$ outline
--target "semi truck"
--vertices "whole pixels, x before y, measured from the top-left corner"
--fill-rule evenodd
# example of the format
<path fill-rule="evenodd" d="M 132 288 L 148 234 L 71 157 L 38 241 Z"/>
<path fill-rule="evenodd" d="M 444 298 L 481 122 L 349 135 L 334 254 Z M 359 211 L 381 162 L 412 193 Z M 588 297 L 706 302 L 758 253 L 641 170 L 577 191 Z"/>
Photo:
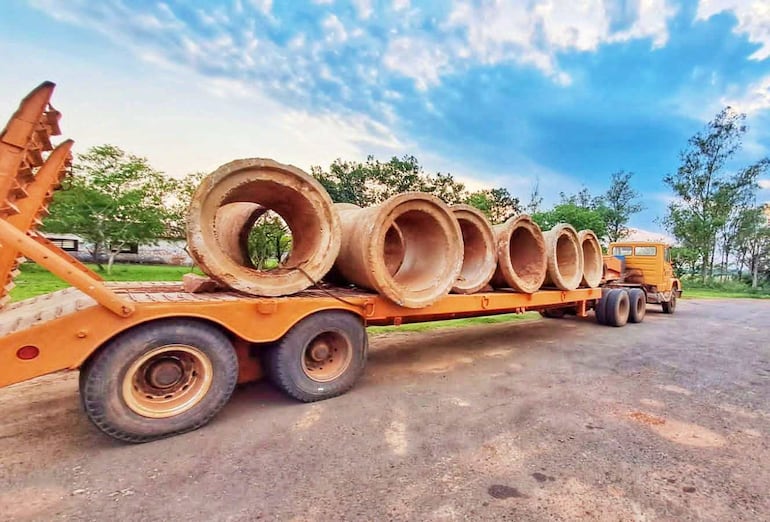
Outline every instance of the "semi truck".
<path fill-rule="evenodd" d="M 656 279 L 645 282 L 636 279 L 654 276 L 644 261 L 668 254 L 658 246 L 654 257 L 633 250 L 622 259 L 610 255 L 606 263 L 604 287 L 520 293 L 505 289 L 468 294 L 450 294 L 423 308 L 404 308 L 376 293 L 359 289 L 319 285 L 287 297 L 257 297 L 226 290 L 197 293 L 186 292 L 181 282 L 110 283 L 42 236 L 37 230 L 71 162 L 71 139 L 54 147 L 50 138 L 59 134 L 60 113 L 49 104 L 55 84 L 46 81 L 25 98 L 0 136 L 0 280 L 0 388 L 55 372 L 78 370 L 81 406 L 90 420 L 105 434 L 125 442 L 144 442 L 197 429 L 210 421 L 229 399 L 237 384 L 267 377 L 279 388 L 299 401 L 308 402 L 331 398 L 351 389 L 365 367 L 368 348 L 367 327 L 532 311 L 555 317 L 568 311 L 584 318 L 594 307 L 600 323 L 622 327 L 628 319 L 629 296 L 644 292 L 646 302 L 662 302 L 672 312 L 681 289 L 677 282 L 667 286 Z M 9 291 L 23 261 L 32 260 L 72 286 L 65 289 L 17 302 L 10 302 Z M 626 249 L 625 243 L 610 248 Z"/>

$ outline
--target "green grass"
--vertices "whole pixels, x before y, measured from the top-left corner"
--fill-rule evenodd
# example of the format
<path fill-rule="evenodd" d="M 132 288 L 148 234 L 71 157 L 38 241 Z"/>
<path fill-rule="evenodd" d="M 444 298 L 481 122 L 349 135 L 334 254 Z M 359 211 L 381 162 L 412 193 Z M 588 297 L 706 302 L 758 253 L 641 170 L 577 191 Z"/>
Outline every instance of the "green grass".
<path fill-rule="evenodd" d="M 455 328 L 469 326 L 488 324 L 495 324 L 526 320 L 539 319 L 540 315 L 536 312 L 527 312 L 522 314 L 508 314 L 449 320 L 418 323 L 404 324 L 400 326 L 374 326 L 367 329 L 370 334 L 375 335 L 397 332 L 419 332 L 441 328 Z"/>
<path fill-rule="evenodd" d="M 97 270 L 96 265 L 86 265 L 95 271 L 106 281 L 180 281 L 183 274 L 190 272 L 190 267 L 163 265 L 149 265 L 117 264 L 113 266 L 112 274 L 108 275 Z M 12 300 L 17 301 L 68 287 L 69 285 L 38 265 L 31 263 L 26 263 L 21 266 L 21 273 L 14 281 L 15 285 L 10 294 Z"/>
<path fill-rule="evenodd" d="M 683 279 L 684 298 L 742 298 L 765 299 L 770 298 L 770 289 L 761 287 L 753 290 L 745 281 L 730 280 L 722 281 L 714 280 L 703 282 L 699 280 L 693 280 Z"/>
<path fill-rule="evenodd" d="M 760 292 L 756 293 L 746 291 L 708 288 L 703 288 L 684 286 L 683 299 L 690 299 L 703 298 L 707 299 L 730 298 L 768 299 L 770 299 L 770 293 L 764 293 Z"/>

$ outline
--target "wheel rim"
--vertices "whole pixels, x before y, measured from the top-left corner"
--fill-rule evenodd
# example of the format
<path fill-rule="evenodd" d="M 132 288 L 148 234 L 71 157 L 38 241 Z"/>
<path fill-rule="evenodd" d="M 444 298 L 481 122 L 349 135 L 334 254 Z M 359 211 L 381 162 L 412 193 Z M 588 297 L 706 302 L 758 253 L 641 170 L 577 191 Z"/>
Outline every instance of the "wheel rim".
<path fill-rule="evenodd" d="M 353 351 L 352 343 L 346 336 L 338 332 L 323 332 L 311 340 L 305 348 L 302 358 L 302 370 L 309 379 L 318 382 L 328 382 L 337 378 L 345 372 L 351 364 Z"/>
<path fill-rule="evenodd" d="M 194 407 L 205 397 L 212 384 L 213 370 L 211 361 L 205 353 L 193 346 L 175 344 L 162 346 L 150 350 L 134 361 L 123 378 L 122 395 L 127 406 L 136 413 L 142 416 L 152 418 L 165 418 L 178 415 Z"/>

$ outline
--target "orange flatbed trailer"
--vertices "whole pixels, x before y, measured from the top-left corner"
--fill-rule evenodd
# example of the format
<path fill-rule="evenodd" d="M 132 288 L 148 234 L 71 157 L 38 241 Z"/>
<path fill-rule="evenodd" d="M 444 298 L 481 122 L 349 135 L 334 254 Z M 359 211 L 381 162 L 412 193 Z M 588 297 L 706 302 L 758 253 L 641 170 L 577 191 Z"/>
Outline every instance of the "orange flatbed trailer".
<path fill-rule="evenodd" d="M 261 298 L 225 291 L 206 293 L 185 292 L 181 283 L 108 283 L 36 231 L 71 162 L 71 139 L 54 146 L 50 137 L 59 134 L 59 113 L 49 103 L 55 85 L 47 81 L 31 92 L 0 134 L 0 388 L 61 370 L 80 370 L 80 397 L 84 410 L 97 427 L 114 438 L 131 442 L 143 442 L 196 429 L 209 421 L 227 401 L 237 383 L 260 379 L 264 373 L 287 394 L 306 402 L 334 397 L 349 390 L 363 371 L 368 351 L 366 327 L 530 311 L 572 312 L 582 317 L 602 295 L 601 289 L 545 290 L 528 295 L 505 290 L 467 295 L 449 295 L 422 309 L 403 308 L 376 294 L 347 288 L 319 286 L 289 297 Z M 32 260 L 72 286 L 66 289 L 11 304 L 9 292 L 24 260 Z"/>
<path fill-rule="evenodd" d="M 587 301 L 601 298 L 601 289 L 580 289 L 573 291 L 546 290 L 531 294 L 500 291 L 467 295 L 448 295 L 433 305 L 422 309 L 403 308 L 377 295 L 338 288 L 327 290 L 310 290 L 294 296 L 275 298 L 249 297 L 229 292 L 192 294 L 184 291 L 180 283 L 153 283 L 105 284 L 106 289 L 135 306 L 134 312 L 126 317 L 119 316 L 76 288 L 69 288 L 12 304 L 0 312 L 0 386 L 6 386 L 56 371 L 77 369 L 100 347 L 120 333 L 142 324 L 162 319 L 181 318 L 195 319 L 218 325 L 234 337 L 239 354 L 240 371 L 239 383 L 253 380 L 262 374 L 252 351 L 244 348 L 278 340 L 302 319 L 320 311 L 343 310 L 358 315 L 366 326 L 393 325 L 528 311 L 575 305 L 579 315 L 585 315 Z M 37 349 L 38 355 L 30 359 L 20 358 L 19 354 L 32 353 Z"/>

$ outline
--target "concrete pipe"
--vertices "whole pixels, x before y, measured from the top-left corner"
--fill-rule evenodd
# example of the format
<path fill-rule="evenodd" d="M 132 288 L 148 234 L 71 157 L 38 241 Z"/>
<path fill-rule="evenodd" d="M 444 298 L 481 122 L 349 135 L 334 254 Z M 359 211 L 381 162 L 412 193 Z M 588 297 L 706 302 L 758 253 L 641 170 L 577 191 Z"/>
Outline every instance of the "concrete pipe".
<path fill-rule="evenodd" d="M 539 226 L 527 215 L 522 214 L 511 218 L 504 223 L 493 227 L 496 236 L 497 254 L 498 261 L 496 270 L 492 280 L 492 286 L 498 288 L 511 288 L 524 293 L 535 293 L 542 285 L 546 275 L 546 250 L 542 232 Z"/>
<path fill-rule="evenodd" d="M 264 296 L 278 296 L 292 294 L 307 288 L 326 274 L 332 266 L 339 252 L 341 232 L 339 218 L 327 193 L 319 182 L 296 167 L 281 164 L 268 159 L 253 158 L 233 161 L 222 166 L 204 179 L 192 198 L 187 217 L 187 239 L 190 253 L 202 270 L 210 277 L 223 285 L 248 294 Z M 273 211 L 284 220 L 292 235 L 292 248 L 287 258 L 275 270 L 259 270 L 252 264 L 247 247 L 248 235 L 256 220 L 267 210 Z"/>
<path fill-rule="evenodd" d="M 470 205 L 453 205 L 451 209 L 460 226 L 463 244 L 463 262 L 460 274 L 452 289 L 453 293 L 466 294 L 475 293 L 488 284 L 494 274 L 497 264 L 497 257 L 495 236 L 491 225 L 483 213 Z"/>
<path fill-rule="evenodd" d="M 349 206 L 338 206 L 343 231 L 342 244 L 335 267 L 346 280 L 360 287 L 376 291 L 404 308 L 419 308 L 428 306 L 447 294 L 455 283 L 462 267 L 462 238 L 460 228 L 450 209 L 437 197 L 424 193 L 410 192 L 393 196 L 380 205 L 364 208 L 353 208 Z"/>
<path fill-rule="evenodd" d="M 595 288 L 600 285 L 603 275 L 603 256 L 601 247 L 598 238 L 594 232 L 590 230 L 583 230 L 578 233 L 578 238 L 581 246 L 583 257 L 583 273 L 581 285 L 586 287 Z"/>
<path fill-rule="evenodd" d="M 550 230 L 544 233 L 547 255 L 547 272 L 545 286 L 557 288 L 563 290 L 574 290 L 580 285 L 583 275 L 583 254 L 577 232 L 571 225 L 562 223 L 555 226 Z"/>

